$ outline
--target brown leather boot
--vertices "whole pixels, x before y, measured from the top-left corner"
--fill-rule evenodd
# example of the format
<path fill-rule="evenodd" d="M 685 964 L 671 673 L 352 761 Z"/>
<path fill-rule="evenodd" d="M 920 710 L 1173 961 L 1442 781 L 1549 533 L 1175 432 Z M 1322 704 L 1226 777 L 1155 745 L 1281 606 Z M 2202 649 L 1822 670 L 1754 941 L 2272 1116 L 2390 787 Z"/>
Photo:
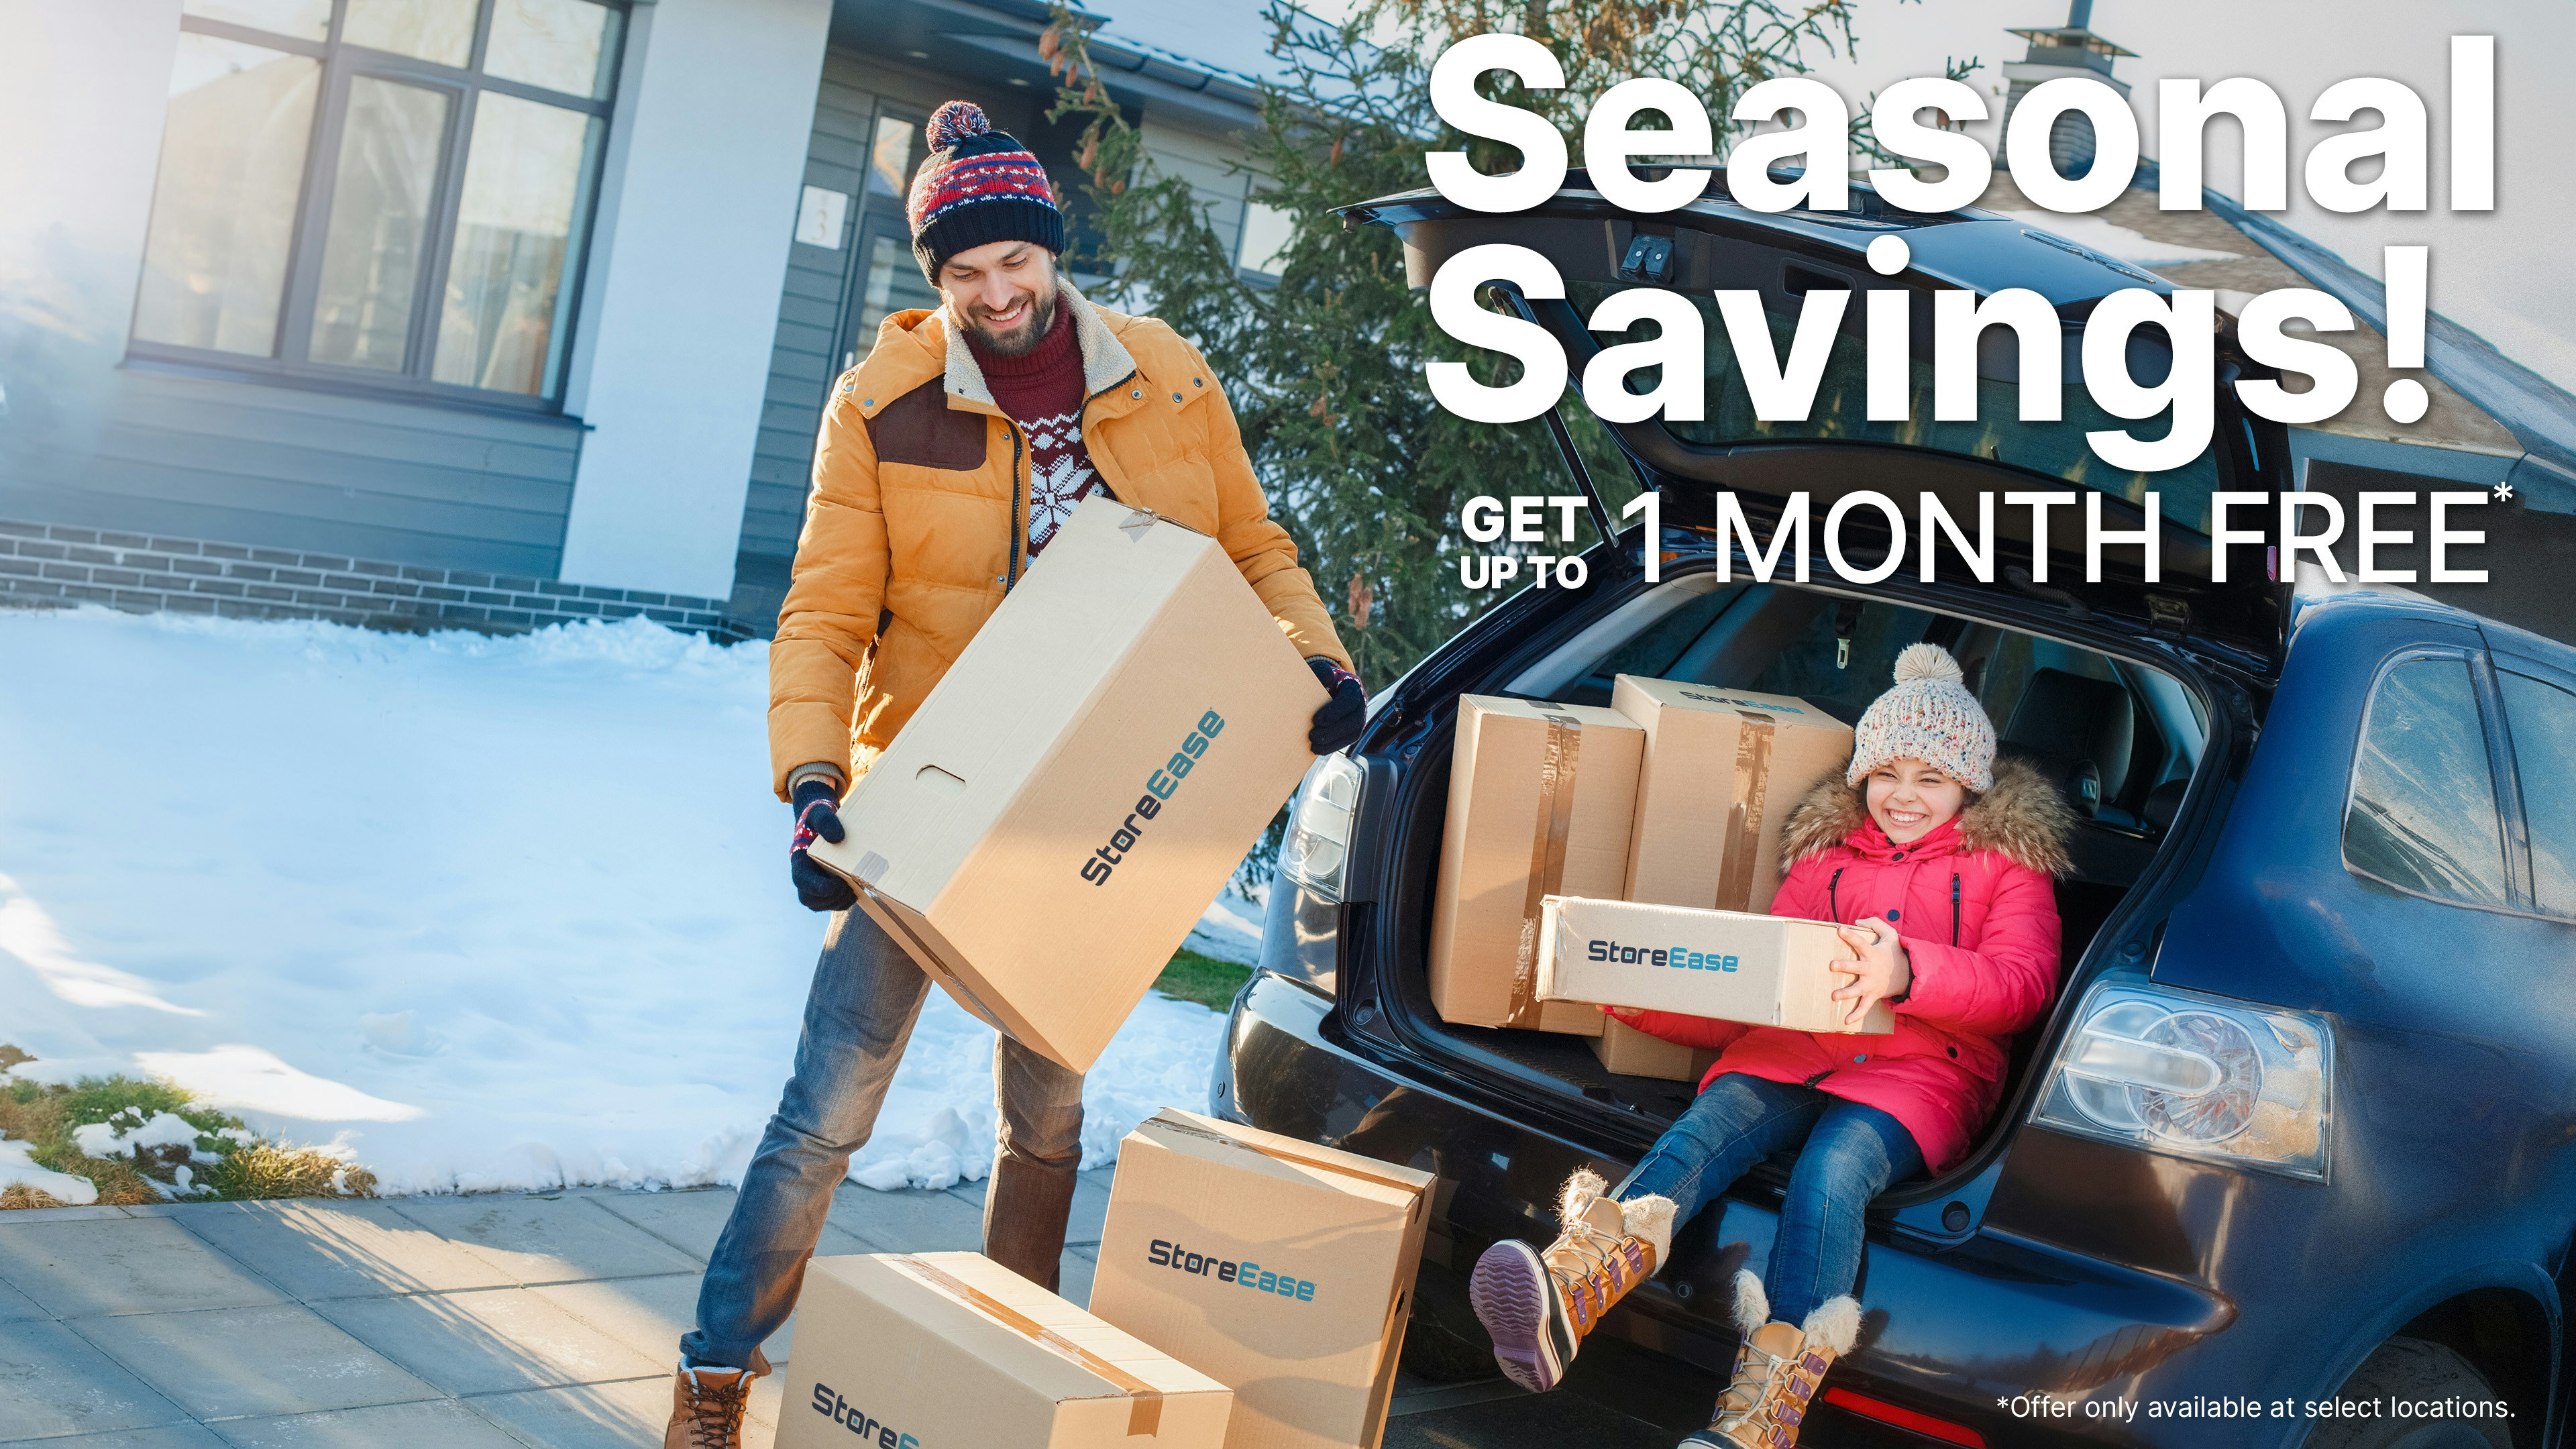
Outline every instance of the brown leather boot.
<path fill-rule="evenodd" d="M 1801 1427 L 1826 1371 L 1856 1340 L 1860 1316 L 1856 1301 L 1846 1294 L 1827 1301 L 1811 1312 L 1802 1326 L 1770 1320 L 1767 1296 L 1758 1277 L 1748 1270 L 1737 1274 L 1736 1322 L 1743 1336 L 1730 1385 L 1720 1399 L 1710 1425 L 1682 1442 L 1680 1449 L 1794 1449 Z"/>
<path fill-rule="evenodd" d="M 1052 1292 L 1057 1291 L 1071 1203 L 1078 1182 L 1075 1166 L 1051 1167 L 1004 1152 L 998 1155 L 986 1196 L 983 1230 L 985 1256 Z"/>
<path fill-rule="evenodd" d="M 743 1449 L 742 1427 L 750 1385 L 756 1376 L 748 1371 L 704 1366 L 692 1368 L 685 1364 L 675 1373 L 672 1415 L 666 1428 L 663 1449 Z"/>
<path fill-rule="evenodd" d="M 1614 1304 L 1655 1272 L 1668 1255 L 1676 1204 L 1659 1195 L 1623 1203 L 1604 1197 L 1601 1176 L 1579 1169 L 1560 1189 L 1560 1234 L 1544 1251 L 1510 1238 L 1496 1243 L 1481 1256 L 1470 1281 L 1469 1302 L 1492 1338 L 1497 1364 L 1512 1381 L 1537 1393 L 1555 1388 L 1586 1336 Z"/>

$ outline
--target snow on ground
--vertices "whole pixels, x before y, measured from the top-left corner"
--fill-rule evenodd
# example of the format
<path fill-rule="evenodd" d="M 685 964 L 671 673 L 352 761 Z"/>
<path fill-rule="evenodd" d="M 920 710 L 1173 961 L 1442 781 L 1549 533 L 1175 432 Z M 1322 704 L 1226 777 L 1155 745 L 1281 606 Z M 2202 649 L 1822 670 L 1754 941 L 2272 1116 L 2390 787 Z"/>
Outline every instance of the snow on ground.
<path fill-rule="evenodd" d="M 343 1143 L 394 1192 L 736 1180 L 784 1083 L 823 922 L 794 901 L 782 858 L 789 821 L 770 793 L 764 726 L 766 653 L 759 643 L 723 648 L 637 620 L 505 638 L 385 635 L 319 623 L 252 623 L 91 611 L 0 613 L 0 1035 L 41 1059 L 20 1072 L 50 1081 L 115 1070 L 165 1075 L 290 1140 Z M 981 1178 L 992 1150 L 991 1032 L 934 989 L 855 1178 L 877 1188 Z M 1090 1074 L 1084 1166 L 1110 1162 L 1123 1133 L 1160 1106 L 1202 1107 L 1223 1018 L 1200 1006 L 1149 995 Z M 1245 960 L 1258 945 L 1259 906 L 1228 896 L 1192 938 L 1201 950 Z"/>
<path fill-rule="evenodd" d="M 1258 898 L 1246 897 L 1230 885 L 1210 906 L 1185 942 L 1187 948 L 1215 959 L 1248 965 L 1257 963 L 1262 942 L 1267 894 L 1266 888 L 1256 892 Z"/>
<path fill-rule="evenodd" d="M 0 1139 L 0 1188 L 23 1186 L 48 1194 L 66 1205 L 85 1205 L 96 1202 L 97 1190 L 88 1179 L 55 1172 L 37 1166 L 32 1159 L 33 1144 L 13 1139 Z"/>

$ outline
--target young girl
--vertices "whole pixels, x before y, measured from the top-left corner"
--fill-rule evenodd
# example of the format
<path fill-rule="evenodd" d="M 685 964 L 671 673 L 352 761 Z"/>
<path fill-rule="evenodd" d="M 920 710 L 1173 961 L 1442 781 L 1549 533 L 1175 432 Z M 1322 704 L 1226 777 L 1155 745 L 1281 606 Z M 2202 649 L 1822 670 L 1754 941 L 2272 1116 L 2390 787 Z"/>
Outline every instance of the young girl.
<path fill-rule="evenodd" d="M 1630 1025 L 1676 1043 L 1725 1049 L 1696 1099 L 1614 1192 L 1590 1171 L 1577 1171 L 1560 1190 L 1560 1236 L 1543 1251 L 1508 1239 L 1487 1250 L 1472 1276 L 1471 1299 L 1506 1374 L 1532 1391 L 1552 1388 L 1601 1314 L 1666 1262 L 1673 1232 L 1774 1151 L 1798 1149 L 1765 1278 L 1737 1274 L 1735 1319 L 1743 1338 L 1732 1378 L 1711 1423 L 1682 1449 L 1788 1449 L 1819 1379 L 1856 1338 L 1860 1309 L 1849 1295 L 1861 1263 L 1865 1204 L 1892 1182 L 1956 1164 L 1999 1101 L 2011 1036 L 2041 1018 L 2054 994 L 2061 942 L 2051 878 L 2065 869 L 2070 814 L 2035 769 L 1995 758 L 1995 730 L 1946 650 L 1918 642 L 1897 658 L 1893 686 L 1864 712 L 1844 780 L 1821 782 L 1788 818 L 1784 855 L 1792 860 L 1771 913 L 1841 923 L 1852 982 L 1834 992 L 1855 1022 L 1882 998 L 1894 1006 L 1896 1028 L 1888 1035 L 1823 1034 L 1605 1007 Z"/>

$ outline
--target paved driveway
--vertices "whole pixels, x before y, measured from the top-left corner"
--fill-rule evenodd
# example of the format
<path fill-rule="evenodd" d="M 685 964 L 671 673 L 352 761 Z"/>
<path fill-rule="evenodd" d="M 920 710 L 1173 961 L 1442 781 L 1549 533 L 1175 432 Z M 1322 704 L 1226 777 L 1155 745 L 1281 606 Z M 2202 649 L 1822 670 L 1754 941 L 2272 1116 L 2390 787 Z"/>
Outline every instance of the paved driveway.
<path fill-rule="evenodd" d="M 658 1445 L 677 1337 L 691 1317 L 701 1269 L 733 1201 L 728 1189 L 660 1193 L 569 1192 L 387 1200 L 61 1209 L 0 1213 L 0 1443 L 44 1442 L 90 1449 L 305 1449 L 431 1445 L 446 1449 L 585 1449 Z M 1536 1402 L 1496 1380 L 1437 1386 L 1401 1383 L 1386 1449 L 1515 1449 L 1522 1445 L 1663 1449 L 1676 1437 L 1564 1393 Z M 978 1248 L 982 1184 L 935 1193 L 840 1189 L 819 1251 L 826 1254 Z M 1077 1195 L 1063 1275 L 1066 1297 L 1086 1302 L 1110 1173 L 1088 1173 Z M 782 1375 L 755 1388 L 750 1444 L 769 1442 Z M 790 1357 L 793 1323 L 766 1347 L 773 1361 Z"/>

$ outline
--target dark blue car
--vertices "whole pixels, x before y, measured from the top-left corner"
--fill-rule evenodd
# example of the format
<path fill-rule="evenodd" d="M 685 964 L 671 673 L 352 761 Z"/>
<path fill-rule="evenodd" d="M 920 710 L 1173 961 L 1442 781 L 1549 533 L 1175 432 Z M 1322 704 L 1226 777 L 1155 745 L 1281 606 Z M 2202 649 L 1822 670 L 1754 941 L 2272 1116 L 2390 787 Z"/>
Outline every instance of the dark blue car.
<path fill-rule="evenodd" d="M 1430 1007 L 1424 968 L 1458 694 L 1606 703 L 1621 672 L 1799 695 L 1853 719 L 1909 642 L 1940 642 L 1962 661 L 2007 750 L 2040 763 L 2080 813 L 2075 872 L 2058 887 L 2065 932 L 2061 997 L 2017 1047 L 2004 1103 L 1972 1155 L 1941 1177 L 1898 1184 L 1874 1205 L 1860 1287 L 1866 1327 L 1808 1424 L 1809 1444 L 2555 1445 L 2565 1421 L 2567 1256 L 2576 1231 L 2576 648 L 2576 406 L 2437 320 L 2432 413 L 2410 430 L 2370 413 L 2376 338 L 2362 337 L 2365 404 L 2311 428 L 2254 419 L 2221 386 L 2217 440 L 2194 464 L 2149 478 L 2102 468 L 2079 433 L 2116 425 L 2071 386 L 2062 423 L 2014 422 L 2014 358 L 1988 333 L 1979 424 L 1865 422 L 1858 331 L 1839 337 L 1809 423 L 1759 423 L 1745 405 L 1710 290 L 1755 287 L 1783 330 L 1812 287 L 1909 287 L 2032 288 L 2074 329 L 2109 290 L 2169 281 L 2005 217 L 1903 215 L 1861 192 L 1851 213 L 1756 215 L 1712 194 L 1680 213 L 1637 219 L 1608 206 L 1580 178 L 1534 214 L 1477 216 L 1423 192 L 1352 209 L 1401 235 L 1417 282 L 1465 246 L 1511 240 L 1550 257 L 1567 298 L 1493 297 L 1558 336 L 1580 372 L 1592 304 L 1619 286 L 1670 286 L 1708 312 L 1708 420 L 1610 428 L 1635 484 L 1662 493 L 1661 582 L 1644 581 L 1638 530 L 1596 544 L 1583 588 L 1530 589 L 1491 611 L 1381 695 L 1362 743 L 1317 765 L 1296 799 L 1259 971 L 1235 1003 L 1214 1106 L 1236 1120 L 1435 1171 L 1440 1182 L 1410 1343 L 1426 1365 L 1483 1351 L 1461 1284 L 1489 1242 L 1550 1239 L 1555 1186 L 1586 1163 L 1616 1179 L 1686 1103 L 1694 1084 L 1611 1075 L 1578 1038 L 1446 1025 Z M 2064 527 L 2043 558 L 2007 523 L 1995 583 L 1900 569 L 1883 583 L 1749 581 L 1744 554 L 1716 554 L 1714 500 L 1730 492 L 1766 535 L 1787 495 L 1940 494 L 1965 519 L 1988 490 L 2102 493 L 2106 527 L 2138 528 L 2147 487 L 2163 495 L 2161 581 L 2119 548 L 2094 584 Z M 2225 584 L 2195 519 L 2215 490 L 2479 492 L 2488 584 L 2334 585 L 2316 559 L 2285 569 L 2269 542 L 2232 544 Z M 1767 1254 L 1786 1164 L 1759 1169 L 1682 1235 L 1669 1268 L 1611 1317 L 1623 1389 L 1680 1428 L 1698 1424 L 1733 1354 L 1728 1280 Z M 2213 200 L 2257 263 L 2378 317 L 2376 286 L 2298 238 Z M 1912 269 L 1880 279 L 1861 251 L 1892 230 L 1910 241 Z M 1614 491 L 1564 433 L 1568 468 L 1609 524 Z M 2379 566 L 2426 568 L 2421 509 L 2410 544 L 2380 549 Z M 2262 376 L 2221 319 L 2221 377 Z M 1889 542 L 1847 530 L 1846 549 L 1865 567 Z M 1557 478 L 1494 487 L 1495 493 L 1564 493 Z M 2449 1401 L 2451 1414 L 2401 1415 L 2398 1404 Z M 2155 374 L 2154 347 L 2132 344 L 2133 372 Z"/>

